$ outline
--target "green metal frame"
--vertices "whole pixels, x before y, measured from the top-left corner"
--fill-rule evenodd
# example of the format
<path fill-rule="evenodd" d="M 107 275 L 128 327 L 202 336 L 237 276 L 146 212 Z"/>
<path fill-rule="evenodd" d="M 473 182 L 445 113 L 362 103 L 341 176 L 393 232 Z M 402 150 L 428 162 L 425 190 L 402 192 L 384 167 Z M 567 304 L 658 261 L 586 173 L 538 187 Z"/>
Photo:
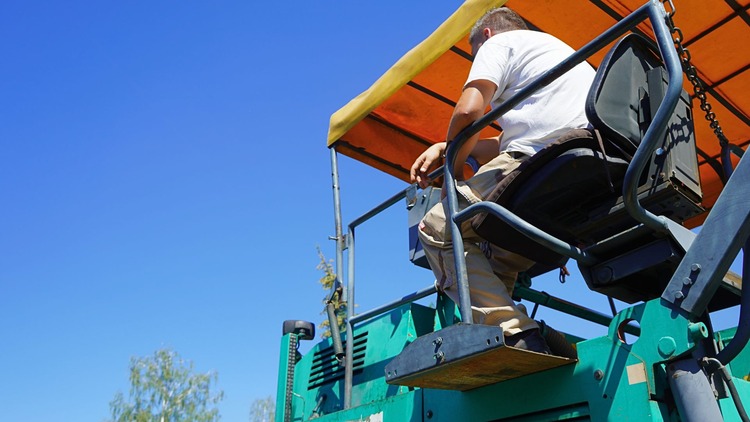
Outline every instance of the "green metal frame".
<path fill-rule="evenodd" d="M 362 351 L 361 364 L 355 367 L 351 408 L 343 409 L 343 370 L 333 361 L 326 375 L 331 381 L 317 385 L 310 375 L 320 364 L 322 354 L 331 359 L 332 344 L 329 339 L 316 345 L 296 364 L 292 400 L 293 412 L 289 421 L 319 420 L 323 421 L 378 420 L 473 421 L 502 419 L 514 421 L 535 420 L 677 420 L 677 411 L 665 379 L 668 360 L 696 351 L 709 333 L 703 323 L 693 323 L 681 316 L 669 314 L 659 299 L 623 310 L 611 321 L 608 335 L 576 343 L 580 361 L 575 365 L 563 367 L 464 392 L 402 387 L 385 384 L 383 370 L 385 363 L 398 354 L 404 346 L 426 332 L 442 328 L 437 310 L 414 304 L 406 305 L 364 323 L 355 329 L 354 338 L 368 337 Z M 750 349 L 746 348 L 731 366 L 737 388 L 743 397 L 750 397 L 750 384 L 746 379 L 750 374 Z M 619 328 L 633 320 L 641 322 L 641 334 L 631 345 L 620 339 Z M 730 398 L 721 398 L 719 404 L 725 420 L 740 420 L 736 409 Z M 286 380 L 285 363 L 282 358 L 279 380 L 279 398 L 284 397 L 282 386 Z M 282 337 L 282 357 L 289 355 L 290 339 L 289 335 Z M 716 338 L 722 341 L 731 340 L 735 330 L 727 330 L 716 334 Z M 277 407 L 278 422 L 283 420 L 284 400 L 279 400 Z"/>

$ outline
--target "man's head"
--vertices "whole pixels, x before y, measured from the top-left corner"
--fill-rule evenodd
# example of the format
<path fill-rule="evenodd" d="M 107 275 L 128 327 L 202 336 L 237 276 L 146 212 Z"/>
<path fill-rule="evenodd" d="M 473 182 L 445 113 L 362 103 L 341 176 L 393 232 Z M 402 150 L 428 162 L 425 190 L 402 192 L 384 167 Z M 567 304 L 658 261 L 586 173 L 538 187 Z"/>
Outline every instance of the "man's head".
<path fill-rule="evenodd" d="M 481 45 L 492 36 L 502 32 L 523 29 L 528 29 L 527 25 L 519 15 L 507 7 L 500 7 L 489 11 L 479 19 L 470 31 L 469 40 L 472 47 L 472 55 L 475 55 Z"/>

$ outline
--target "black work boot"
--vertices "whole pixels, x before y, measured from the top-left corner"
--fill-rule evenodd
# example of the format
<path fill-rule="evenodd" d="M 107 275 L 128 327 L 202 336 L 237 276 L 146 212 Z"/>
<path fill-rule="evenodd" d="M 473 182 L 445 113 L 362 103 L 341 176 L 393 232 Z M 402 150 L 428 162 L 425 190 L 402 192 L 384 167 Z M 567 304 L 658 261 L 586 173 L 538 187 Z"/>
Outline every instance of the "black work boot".
<path fill-rule="evenodd" d="M 538 329 L 534 329 L 523 331 L 514 335 L 505 337 L 505 342 L 506 346 L 532 351 L 544 354 L 551 354 L 549 347 Z"/>

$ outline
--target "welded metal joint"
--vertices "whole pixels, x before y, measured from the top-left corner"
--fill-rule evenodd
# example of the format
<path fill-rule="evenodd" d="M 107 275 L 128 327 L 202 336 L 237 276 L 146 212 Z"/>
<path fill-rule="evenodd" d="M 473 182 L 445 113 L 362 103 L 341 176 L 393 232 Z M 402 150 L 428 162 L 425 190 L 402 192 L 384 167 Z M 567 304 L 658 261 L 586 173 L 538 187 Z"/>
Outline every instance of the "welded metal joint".
<path fill-rule="evenodd" d="M 708 338 L 708 330 L 706 326 L 702 321 L 697 323 L 692 323 L 688 324 L 688 331 L 692 340 L 696 343 Z"/>

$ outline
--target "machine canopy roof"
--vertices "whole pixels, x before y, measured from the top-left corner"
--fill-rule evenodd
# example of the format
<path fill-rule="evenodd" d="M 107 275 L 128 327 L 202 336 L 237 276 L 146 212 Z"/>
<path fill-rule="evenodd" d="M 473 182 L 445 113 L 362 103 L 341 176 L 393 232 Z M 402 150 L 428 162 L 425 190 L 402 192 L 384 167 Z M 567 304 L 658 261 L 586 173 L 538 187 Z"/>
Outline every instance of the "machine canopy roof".
<path fill-rule="evenodd" d="M 519 13 L 528 23 L 530 27 L 553 34 L 575 48 L 579 48 L 643 4 L 644 0 L 561 1 L 487 0 L 468 0 L 425 40 L 406 54 L 368 89 L 331 116 L 327 145 L 336 147 L 337 151 L 408 182 L 408 171 L 415 158 L 430 145 L 444 140 L 450 116 L 469 71 L 471 60 L 468 33 L 473 23 L 488 10 L 505 4 Z M 674 0 L 676 11 L 674 19 L 684 34 L 684 45 L 689 49 L 700 78 L 704 81 L 710 102 L 730 143 L 746 148 L 750 140 L 750 51 L 750 0 L 719 1 Z M 719 143 L 704 118 L 697 99 L 693 99 L 696 134 L 705 207 L 711 207 L 723 186 L 717 172 L 720 154 Z M 596 68 L 609 48 L 605 48 L 588 60 Z M 637 30 L 652 38 L 651 27 L 645 22 Z M 497 135 L 500 127 L 488 127 L 482 134 L 488 136 Z M 685 89 L 692 94 L 692 85 L 685 79 Z"/>

